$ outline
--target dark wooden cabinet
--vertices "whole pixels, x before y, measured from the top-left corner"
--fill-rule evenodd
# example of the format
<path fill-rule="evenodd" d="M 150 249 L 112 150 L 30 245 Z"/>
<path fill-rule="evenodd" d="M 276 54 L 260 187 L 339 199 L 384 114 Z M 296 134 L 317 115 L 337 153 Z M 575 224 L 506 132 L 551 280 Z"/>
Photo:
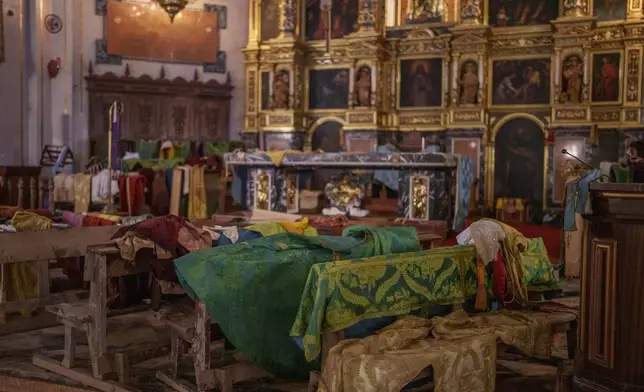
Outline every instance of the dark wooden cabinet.
<path fill-rule="evenodd" d="M 91 74 L 86 78 L 89 95 L 89 133 L 92 155 L 107 156 L 107 135 L 109 124 L 109 107 L 116 100 L 123 101 L 121 139 L 130 140 L 159 140 L 166 139 L 174 141 L 224 141 L 228 139 L 229 132 L 230 104 L 233 88 L 229 80 L 224 84 L 213 81 L 203 82 L 196 80 L 190 81 L 180 78 L 169 80 L 164 78 L 154 79 L 145 75 L 140 77 L 120 76 L 110 73 L 98 75 Z"/>
<path fill-rule="evenodd" d="M 584 243 L 579 343 L 575 368 L 574 386 L 577 391 L 604 391 L 608 392 L 627 391 L 644 391 L 644 184 L 614 184 L 591 184 L 590 191 L 592 214 L 584 216 L 587 228 Z"/>

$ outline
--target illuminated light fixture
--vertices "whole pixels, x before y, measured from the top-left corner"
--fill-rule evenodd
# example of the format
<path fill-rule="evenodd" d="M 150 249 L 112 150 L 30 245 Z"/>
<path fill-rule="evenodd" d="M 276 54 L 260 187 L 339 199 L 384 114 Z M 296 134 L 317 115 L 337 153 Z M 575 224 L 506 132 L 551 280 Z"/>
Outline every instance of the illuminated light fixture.
<path fill-rule="evenodd" d="M 186 6 L 193 0 L 153 0 L 169 15 L 171 23 L 173 23 L 176 16 L 182 11 L 186 8 Z"/>

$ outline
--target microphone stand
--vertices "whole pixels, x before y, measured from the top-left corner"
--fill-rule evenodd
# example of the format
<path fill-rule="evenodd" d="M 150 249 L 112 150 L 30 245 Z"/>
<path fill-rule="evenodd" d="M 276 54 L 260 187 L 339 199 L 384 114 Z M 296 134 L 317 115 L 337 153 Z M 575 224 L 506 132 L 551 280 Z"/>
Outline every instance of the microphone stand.
<path fill-rule="evenodd" d="M 562 154 L 567 155 L 573 158 L 577 161 L 584 165 L 586 167 L 590 169 L 595 170 L 596 168 L 589 164 L 581 160 L 581 159 L 574 155 L 568 152 L 567 149 L 562 149 L 561 152 Z M 609 181 L 614 182 L 615 180 L 613 178 L 602 173 L 601 176 L 607 178 Z"/>

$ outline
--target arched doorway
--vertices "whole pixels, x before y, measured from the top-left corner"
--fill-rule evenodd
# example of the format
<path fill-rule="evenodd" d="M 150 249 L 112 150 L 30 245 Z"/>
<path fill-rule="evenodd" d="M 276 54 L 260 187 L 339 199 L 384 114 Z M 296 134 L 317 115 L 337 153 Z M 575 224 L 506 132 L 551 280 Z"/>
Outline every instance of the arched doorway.
<path fill-rule="evenodd" d="M 342 143 L 341 143 L 343 124 L 333 119 L 329 119 L 318 124 L 314 124 L 311 130 L 311 147 L 313 151 L 320 150 L 327 152 L 338 152 L 342 151 Z M 323 191 L 326 184 L 330 179 L 339 172 L 336 170 L 317 170 L 313 173 L 312 184 L 312 189 Z"/>
<path fill-rule="evenodd" d="M 544 180 L 545 142 L 543 126 L 537 120 L 527 116 L 521 116 L 508 120 L 499 126 L 494 134 L 495 157 L 494 166 L 494 201 L 501 197 L 523 199 L 532 206 L 540 208 L 544 202 Z"/>

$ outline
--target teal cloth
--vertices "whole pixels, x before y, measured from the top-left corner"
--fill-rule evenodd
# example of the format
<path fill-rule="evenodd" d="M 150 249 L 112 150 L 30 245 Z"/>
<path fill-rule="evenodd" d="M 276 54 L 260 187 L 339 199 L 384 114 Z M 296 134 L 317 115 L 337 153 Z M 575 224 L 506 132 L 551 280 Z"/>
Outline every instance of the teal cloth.
<path fill-rule="evenodd" d="M 141 159 L 153 159 L 158 157 L 159 145 L 159 140 L 139 140 L 137 143 L 137 151 Z"/>
<path fill-rule="evenodd" d="M 182 286 L 193 299 L 200 298 L 206 305 L 213 319 L 217 321 L 227 338 L 252 362 L 277 376 L 307 378 L 310 371 L 318 366 L 314 363 L 307 363 L 302 351 L 290 336 L 290 330 L 298 310 L 308 275 L 313 265 L 330 261 L 368 257 L 391 253 L 420 251 L 417 231 L 412 227 L 376 228 L 362 225 L 347 228 L 341 237 L 326 236 L 308 237 L 291 233 L 284 233 L 247 242 L 195 251 L 175 260 L 175 269 Z"/>

